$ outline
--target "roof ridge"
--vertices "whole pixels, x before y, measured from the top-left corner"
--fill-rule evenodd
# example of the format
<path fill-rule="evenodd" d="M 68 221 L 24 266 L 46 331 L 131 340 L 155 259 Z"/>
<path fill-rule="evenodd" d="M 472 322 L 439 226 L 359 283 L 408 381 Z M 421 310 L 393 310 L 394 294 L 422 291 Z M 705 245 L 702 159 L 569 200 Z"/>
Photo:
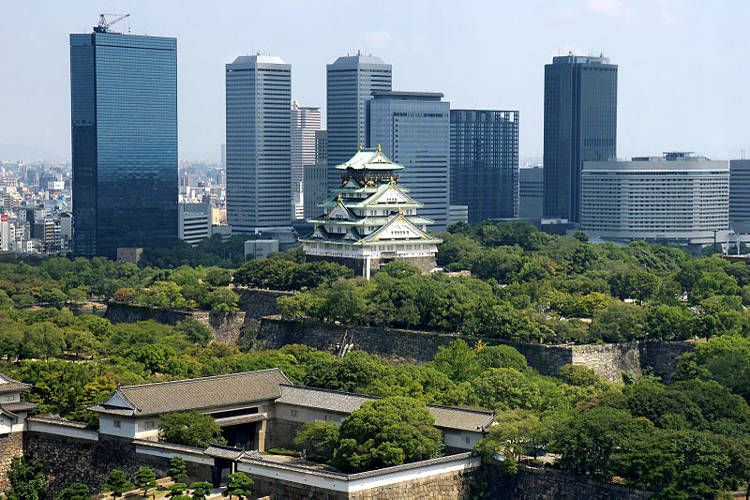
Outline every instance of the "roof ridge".
<path fill-rule="evenodd" d="M 283 372 L 280 367 L 273 367 L 264 369 L 251 371 L 239 372 L 202 377 L 200 377 L 189 379 L 184 379 L 169 381 L 148 383 L 126 386 L 120 386 L 119 389 L 125 389 L 147 387 L 180 383 L 189 383 L 213 379 L 224 378 L 234 376 L 245 375 L 264 372 L 274 371 L 278 371 L 285 379 L 289 380 L 287 376 Z"/>
<path fill-rule="evenodd" d="M 357 396 L 370 399 L 377 400 L 386 399 L 382 396 L 376 396 L 324 388 L 291 384 L 280 384 L 280 386 L 285 387 L 297 388 L 301 389 L 338 394 Z M 424 404 L 429 408 L 440 408 L 463 411 L 480 414 L 491 416 L 495 416 L 496 412 L 456 406 L 443 405 L 428 403 Z"/>

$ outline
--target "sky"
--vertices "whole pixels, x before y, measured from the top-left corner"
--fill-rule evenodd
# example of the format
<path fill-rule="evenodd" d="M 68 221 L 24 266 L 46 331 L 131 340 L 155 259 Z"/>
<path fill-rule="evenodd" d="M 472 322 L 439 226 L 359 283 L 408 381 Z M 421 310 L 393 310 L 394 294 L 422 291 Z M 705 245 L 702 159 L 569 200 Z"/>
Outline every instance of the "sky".
<path fill-rule="evenodd" d="M 0 160 L 70 160 L 69 33 L 89 33 L 101 13 L 131 13 L 131 18 L 114 26 L 130 33 L 177 37 L 178 48 L 178 115 L 180 160 L 218 162 L 224 135 L 224 65 L 237 56 L 259 52 L 279 56 L 292 65 L 292 95 L 301 105 L 325 107 L 325 65 L 358 49 L 381 58 L 393 65 L 393 90 L 441 91 L 454 108 L 520 110 L 520 158 L 541 160 L 543 145 L 543 66 L 558 54 L 606 55 L 619 67 L 617 156 L 650 155 L 672 150 L 691 151 L 717 159 L 750 157 L 750 43 L 747 37 L 750 3 L 746 0 L 526 0 L 522 1 L 374 0 L 263 1 L 255 0 L 108 0 L 2 0 L 0 31 Z"/>

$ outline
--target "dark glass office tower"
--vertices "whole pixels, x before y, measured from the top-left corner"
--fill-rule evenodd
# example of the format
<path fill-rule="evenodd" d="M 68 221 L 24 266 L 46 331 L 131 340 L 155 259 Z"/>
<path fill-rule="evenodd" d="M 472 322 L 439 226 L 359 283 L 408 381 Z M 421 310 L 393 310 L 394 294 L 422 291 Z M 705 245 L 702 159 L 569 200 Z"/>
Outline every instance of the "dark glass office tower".
<path fill-rule="evenodd" d="M 617 77 L 618 67 L 609 63 L 609 59 L 605 57 L 577 56 L 571 55 L 554 57 L 552 64 L 545 65 L 544 136 L 544 218 L 566 219 L 570 222 L 580 222 L 580 177 L 584 161 L 612 159 L 616 157 L 617 93 Z"/>
<path fill-rule="evenodd" d="M 451 110 L 450 123 L 450 139 L 451 205 L 468 205 L 468 217 L 470 223 L 477 223 L 489 219 L 518 217 L 518 161 L 519 111 L 471 110 L 459 109 Z"/>
<path fill-rule="evenodd" d="M 352 158 L 361 147 L 367 147 L 369 121 L 366 104 L 372 97 L 372 93 L 378 91 L 390 91 L 392 87 L 392 67 L 377 57 L 358 55 L 340 57 L 333 63 L 327 65 L 327 109 L 328 153 L 328 191 L 339 186 L 341 174 L 334 167 Z"/>
<path fill-rule="evenodd" d="M 73 231 L 75 255 L 115 257 L 117 247 L 166 247 L 177 243 L 177 204 L 178 200 L 176 39 L 96 31 L 90 34 L 70 34 L 72 155 L 73 171 Z"/>

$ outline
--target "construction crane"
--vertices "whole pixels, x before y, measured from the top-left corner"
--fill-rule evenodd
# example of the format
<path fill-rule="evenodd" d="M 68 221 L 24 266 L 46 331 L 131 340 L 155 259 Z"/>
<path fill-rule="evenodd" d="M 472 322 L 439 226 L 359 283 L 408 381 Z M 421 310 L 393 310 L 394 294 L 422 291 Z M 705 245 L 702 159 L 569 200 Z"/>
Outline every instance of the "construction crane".
<path fill-rule="evenodd" d="M 124 15 L 112 14 L 105 14 L 101 13 L 99 17 L 98 25 L 94 27 L 94 31 L 98 33 L 116 33 L 109 30 L 110 26 L 111 26 L 130 16 L 129 13 Z M 113 20 L 108 22 L 105 16 L 119 16 Z"/>

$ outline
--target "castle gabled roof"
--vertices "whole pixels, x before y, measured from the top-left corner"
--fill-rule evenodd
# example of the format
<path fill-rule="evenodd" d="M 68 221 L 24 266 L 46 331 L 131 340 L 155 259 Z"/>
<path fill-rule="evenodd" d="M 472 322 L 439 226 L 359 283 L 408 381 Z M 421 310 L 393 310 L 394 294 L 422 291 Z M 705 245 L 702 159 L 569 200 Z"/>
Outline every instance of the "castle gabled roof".
<path fill-rule="evenodd" d="M 429 243 L 442 243 L 441 239 L 435 238 L 417 227 L 409 221 L 408 217 L 399 214 L 391 217 L 387 223 L 361 240 L 361 244 L 369 244 L 378 243 L 384 241 L 397 241 L 402 240 L 406 242 L 412 242 L 418 239 L 420 242 Z M 405 238 L 401 237 L 395 239 L 393 231 L 405 231 L 409 233 Z"/>
<path fill-rule="evenodd" d="M 127 416 L 148 416 L 180 411 L 197 410 L 226 407 L 278 398 L 280 394 L 279 384 L 290 383 L 288 379 L 278 367 L 271 369 L 168 382 L 118 387 L 115 393 L 103 403 L 88 408 L 92 411 Z"/>
<path fill-rule="evenodd" d="M 22 383 L 17 381 L 2 373 L 0 373 L 0 393 L 20 392 L 28 390 L 32 387 L 31 384 Z"/>
<path fill-rule="evenodd" d="M 354 170 L 400 170 L 404 168 L 402 165 L 392 162 L 381 150 L 374 148 L 370 149 L 361 149 L 351 158 L 345 162 L 337 166 L 336 169 L 341 170 L 353 169 Z"/>

